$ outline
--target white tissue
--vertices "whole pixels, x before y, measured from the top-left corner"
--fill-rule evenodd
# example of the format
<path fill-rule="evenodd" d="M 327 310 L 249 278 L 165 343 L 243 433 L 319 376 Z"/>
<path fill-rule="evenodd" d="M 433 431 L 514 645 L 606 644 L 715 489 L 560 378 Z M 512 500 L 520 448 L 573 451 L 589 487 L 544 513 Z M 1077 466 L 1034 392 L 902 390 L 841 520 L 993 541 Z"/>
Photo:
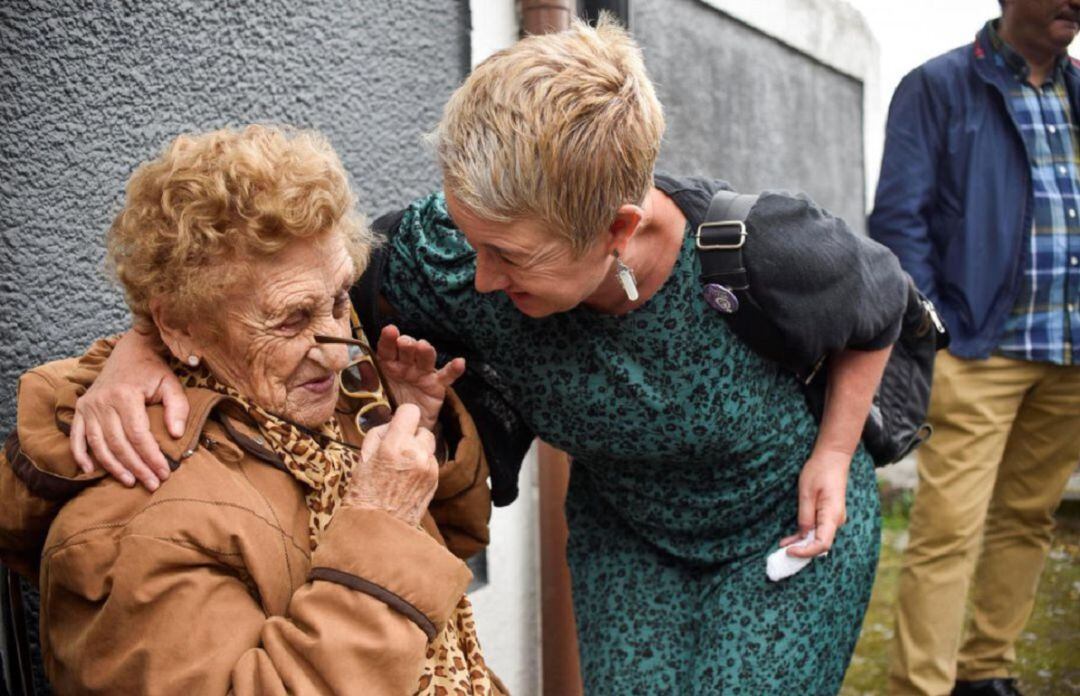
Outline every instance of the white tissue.
<path fill-rule="evenodd" d="M 769 579 L 775 582 L 791 576 L 803 569 L 814 559 L 793 557 L 786 552 L 790 548 L 804 547 L 814 541 L 815 537 L 814 530 L 810 530 L 806 536 L 790 545 L 776 550 L 767 557 L 766 572 Z"/>

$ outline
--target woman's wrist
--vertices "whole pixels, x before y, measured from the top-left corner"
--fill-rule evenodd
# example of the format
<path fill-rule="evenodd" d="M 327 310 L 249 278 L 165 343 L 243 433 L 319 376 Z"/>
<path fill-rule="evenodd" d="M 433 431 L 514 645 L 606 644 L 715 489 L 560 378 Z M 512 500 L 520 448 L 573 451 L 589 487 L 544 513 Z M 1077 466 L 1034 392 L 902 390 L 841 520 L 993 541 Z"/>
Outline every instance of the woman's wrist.
<path fill-rule="evenodd" d="M 848 449 L 840 446 L 816 445 L 807 461 L 816 461 L 827 462 L 835 466 L 849 467 L 854 455 L 855 448 Z"/>

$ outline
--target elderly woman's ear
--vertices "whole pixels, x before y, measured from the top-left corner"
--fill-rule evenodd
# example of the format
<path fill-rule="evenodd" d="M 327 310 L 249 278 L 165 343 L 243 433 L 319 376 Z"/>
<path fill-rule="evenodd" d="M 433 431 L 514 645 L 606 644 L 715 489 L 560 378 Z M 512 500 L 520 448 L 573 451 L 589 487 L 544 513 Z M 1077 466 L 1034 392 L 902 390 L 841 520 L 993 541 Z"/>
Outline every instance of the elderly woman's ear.
<path fill-rule="evenodd" d="M 171 354 L 180 361 L 191 366 L 197 366 L 203 356 L 203 352 L 200 348 L 200 344 L 192 334 L 188 323 L 178 321 L 174 312 L 170 311 L 165 302 L 159 297 L 155 297 L 149 300 L 150 314 L 164 344 Z"/>

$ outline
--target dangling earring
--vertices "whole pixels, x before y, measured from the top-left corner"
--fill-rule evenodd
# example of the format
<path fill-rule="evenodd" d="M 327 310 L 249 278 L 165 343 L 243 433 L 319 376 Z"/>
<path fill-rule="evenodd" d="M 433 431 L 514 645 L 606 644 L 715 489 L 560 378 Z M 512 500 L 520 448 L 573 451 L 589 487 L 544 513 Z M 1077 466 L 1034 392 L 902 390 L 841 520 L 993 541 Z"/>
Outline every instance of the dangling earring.
<path fill-rule="evenodd" d="M 187 364 L 192 367 L 198 367 L 200 360 L 200 358 L 194 354 L 190 354 L 186 360 Z"/>
<path fill-rule="evenodd" d="M 631 302 L 636 301 L 639 297 L 639 295 L 633 270 L 623 262 L 619 257 L 618 251 L 614 251 L 613 254 L 615 258 L 617 273 L 617 277 L 624 291 Z"/>

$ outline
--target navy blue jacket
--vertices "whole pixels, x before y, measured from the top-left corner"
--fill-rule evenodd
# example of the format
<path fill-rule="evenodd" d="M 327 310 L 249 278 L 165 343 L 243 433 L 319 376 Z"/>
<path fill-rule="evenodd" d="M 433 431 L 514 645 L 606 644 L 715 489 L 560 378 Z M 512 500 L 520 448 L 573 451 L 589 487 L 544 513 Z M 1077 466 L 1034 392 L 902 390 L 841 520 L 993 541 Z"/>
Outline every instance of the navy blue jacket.
<path fill-rule="evenodd" d="M 934 301 L 952 336 L 950 351 L 961 358 L 987 358 L 996 348 L 1019 291 L 1026 247 L 1024 240 L 1032 224 L 1033 198 L 1029 160 L 1021 134 L 1007 106 L 1005 78 L 993 62 L 994 53 L 985 27 L 970 45 L 955 49 L 918 67 L 902 80 L 892 99 L 887 123 L 885 149 L 874 209 L 868 221 L 871 237 L 891 248 L 921 290 Z M 1080 115 L 1080 71 L 1071 60 L 1064 70 L 1072 115 Z"/>

